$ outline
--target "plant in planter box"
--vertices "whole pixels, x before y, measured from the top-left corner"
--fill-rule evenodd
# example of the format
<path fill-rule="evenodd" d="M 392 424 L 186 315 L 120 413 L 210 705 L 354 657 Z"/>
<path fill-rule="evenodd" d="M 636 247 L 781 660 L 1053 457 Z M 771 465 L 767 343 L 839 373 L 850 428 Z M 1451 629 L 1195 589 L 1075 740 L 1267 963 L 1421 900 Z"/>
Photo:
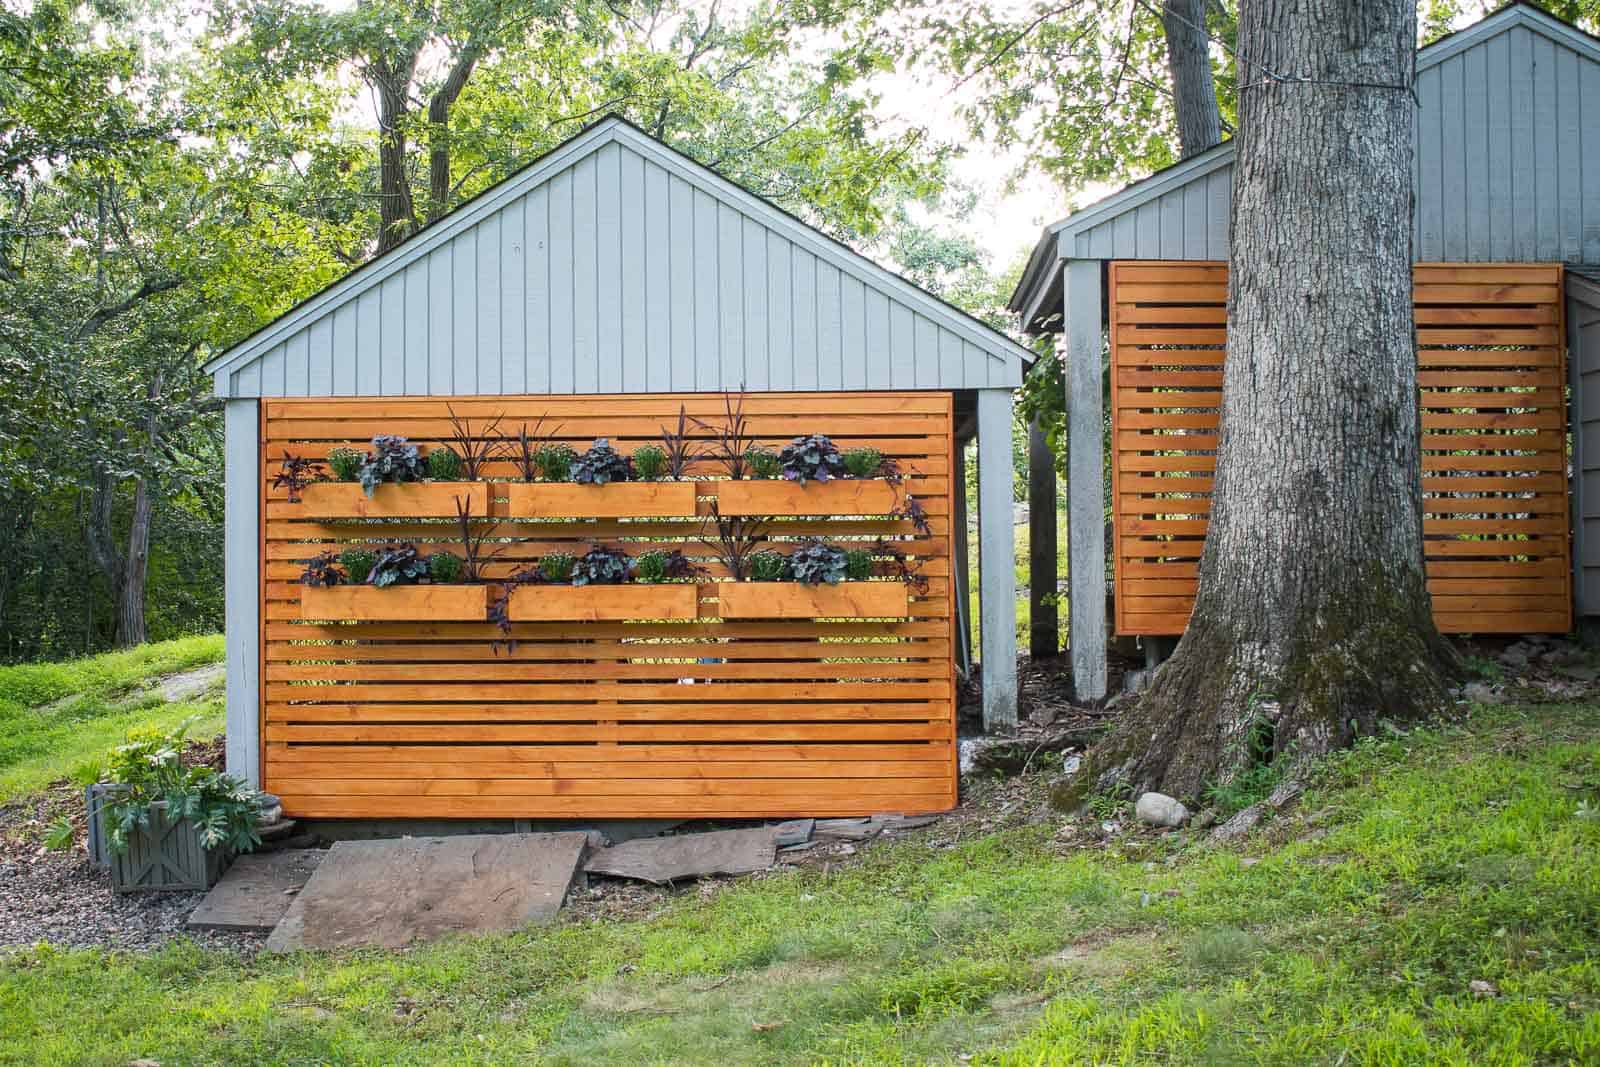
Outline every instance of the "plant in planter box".
<path fill-rule="evenodd" d="M 475 430 L 470 419 L 457 415 L 451 406 L 446 405 L 452 429 L 450 440 L 453 447 L 448 449 L 457 456 L 457 469 L 466 481 L 478 481 L 482 479 L 489 464 L 508 451 L 510 444 L 498 430 L 503 414 L 496 414 L 487 425 Z M 448 477 L 429 475 L 439 480 L 454 480 L 457 475 L 454 471 Z M 429 452 L 429 460 L 440 448 Z"/>
<path fill-rule="evenodd" d="M 545 429 L 546 415 L 541 415 L 534 424 L 531 430 L 526 422 L 522 423 L 516 438 L 509 442 L 513 461 L 523 482 L 533 482 L 539 480 L 542 465 L 541 456 L 548 449 L 556 447 L 551 440 L 561 429 L 561 424 L 557 424 L 549 430 Z M 544 477 L 546 481 L 566 481 L 564 474 L 561 478 Z"/>
<path fill-rule="evenodd" d="M 539 446 L 535 459 L 540 479 L 545 482 L 572 482 L 572 469 L 577 459 L 577 452 L 564 442 Z"/>
<path fill-rule="evenodd" d="M 582 455 L 571 465 L 571 481 L 580 484 L 604 485 L 629 481 L 632 472 L 628 457 L 616 451 L 606 438 L 599 438 L 589 450 Z"/>
<path fill-rule="evenodd" d="M 836 445 L 825 435 L 816 434 L 796 438 L 782 448 L 780 455 L 782 475 L 785 479 L 797 482 L 803 486 L 807 481 L 825 482 L 841 477 L 846 473 L 843 460 Z"/>
<path fill-rule="evenodd" d="M 118 888 L 178 889 L 207 888 L 217 879 L 229 853 L 253 850 L 261 841 L 256 829 L 260 794 L 235 779 L 207 767 L 184 767 L 180 755 L 186 722 L 174 734 L 135 734 L 128 743 L 111 750 L 98 815 L 114 857 L 112 867 Z M 184 840 L 192 840 L 200 848 L 184 847 Z M 129 846 L 138 842 L 136 854 Z"/>
<path fill-rule="evenodd" d="M 377 554 L 368 576 L 368 584 L 381 588 L 399 584 L 414 584 L 430 574 L 428 560 L 420 554 L 413 544 L 393 544 L 382 547 Z"/>
<path fill-rule="evenodd" d="M 675 430 L 662 425 L 660 434 L 661 449 L 666 458 L 666 476 L 674 480 L 682 480 L 688 475 L 692 466 L 706 455 L 704 448 L 693 439 L 693 432 L 698 423 L 687 416 L 686 406 L 681 405 Z"/>
<path fill-rule="evenodd" d="M 635 450 L 632 456 L 632 465 L 635 477 L 640 481 L 652 482 L 661 480 L 666 476 L 668 467 L 668 457 L 664 450 L 655 445 L 644 445 Z"/>
<path fill-rule="evenodd" d="M 749 559 L 749 580 L 756 582 L 778 582 L 791 580 L 792 576 L 788 557 L 776 551 L 765 550 L 754 553 Z"/>
<path fill-rule="evenodd" d="M 626 554 L 599 546 L 595 546 L 581 558 L 577 560 L 572 572 L 571 583 L 576 586 L 591 584 L 621 584 L 627 580 L 631 568 L 629 558 Z"/>
<path fill-rule="evenodd" d="M 573 555 L 562 553 L 552 553 L 540 558 L 537 574 L 540 581 L 561 584 L 572 582 L 577 560 Z"/>
<path fill-rule="evenodd" d="M 371 450 L 366 453 L 358 473 L 359 480 L 367 496 L 371 497 L 379 485 L 385 482 L 421 482 L 426 472 L 419 450 L 403 436 L 379 435 L 372 439 Z"/>
<path fill-rule="evenodd" d="M 848 557 L 846 551 L 816 539 L 807 539 L 790 555 L 790 567 L 794 580 L 803 584 L 837 584 L 848 577 Z"/>
<path fill-rule="evenodd" d="M 343 567 L 350 584 L 362 584 L 367 581 L 376 558 L 376 553 L 366 548 L 349 548 L 339 554 L 338 561 Z"/>
<path fill-rule="evenodd" d="M 445 482 L 458 480 L 462 467 L 462 458 L 450 446 L 439 446 L 429 450 L 425 459 L 427 478 L 432 481 L 441 481 Z"/>
<path fill-rule="evenodd" d="M 342 445 L 331 450 L 328 455 L 328 464 L 334 480 L 347 483 L 358 481 L 362 464 L 364 460 L 363 452 Z"/>
<path fill-rule="evenodd" d="M 851 581 L 858 581 L 867 580 L 873 577 L 875 573 L 875 564 L 872 552 L 864 549 L 851 549 L 846 551 L 846 578 Z"/>
<path fill-rule="evenodd" d="M 843 453 L 842 460 L 846 471 L 851 478 L 865 479 L 878 477 L 884 458 L 878 448 L 862 447 L 849 450 Z"/>
<path fill-rule="evenodd" d="M 664 551 L 655 550 L 640 554 L 633 562 L 634 575 L 637 581 L 645 583 L 657 583 L 689 579 L 699 573 L 700 569 L 680 550 Z"/>
<path fill-rule="evenodd" d="M 308 562 L 298 581 L 302 584 L 313 587 L 330 587 L 344 584 L 350 580 L 345 569 L 341 568 L 342 557 L 331 551 L 326 551 Z"/>
<path fill-rule="evenodd" d="M 783 464 L 777 452 L 764 446 L 756 445 L 746 451 L 746 464 L 750 478 L 756 480 L 775 480 L 783 477 Z"/>
<path fill-rule="evenodd" d="M 464 565 L 461 557 L 449 552 L 439 551 L 431 554 L 427 557 L 428 575 L 431 581 L 435 583 L 448 584 L 456 582 L 462 575 Z"/>
<path fill-rule="evenodd" d="M 324 468 L 321 464 L 301 456 L 284 451 L 280 472 L 275 476 L 272 484 L 273 488 L 286 488 L 288 503 L 300 503 L 300 491 L 313 482 L 320 480 L 324 474 Z"/>
<path fill-rule="evenodd" d="M 701 541 L 735 581 L 745 580 L 748 576 L 752 558 L 767 540 L 767 526 L 764 517 L 722 515 L 718 502 L 712 501 L 709 515 L 702 523 Z"/>
<path fill-rule="evenodd" d="M 722 463 L 729 479 L 740 480 L 748 476 L 747 455 L 754 443 L 748 417 L 742 412 L 745 395 L 742 391 L 738 394 L 724 393 L 725 416 L 721 426 L 715 426 L 697 419 L 693 420 L 697 426 L 715 435 L 710 451 L 711 455 Z"/>

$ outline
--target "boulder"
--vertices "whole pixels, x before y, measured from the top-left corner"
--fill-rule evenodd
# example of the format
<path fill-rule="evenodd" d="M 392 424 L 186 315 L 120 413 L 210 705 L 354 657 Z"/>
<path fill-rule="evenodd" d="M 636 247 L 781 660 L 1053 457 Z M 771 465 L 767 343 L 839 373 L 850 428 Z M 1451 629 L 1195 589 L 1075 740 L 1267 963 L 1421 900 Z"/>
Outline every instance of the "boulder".
<path fill-rule="evenodd" d="M 1150 825 L 1172 828 L 1181 826 L 1189 817 L 1189 810 L 1179 801 L 1162 793 L 1148 792 L 1139 797 L 1135 806 L 1135 815 L 1138 820 Z"/>

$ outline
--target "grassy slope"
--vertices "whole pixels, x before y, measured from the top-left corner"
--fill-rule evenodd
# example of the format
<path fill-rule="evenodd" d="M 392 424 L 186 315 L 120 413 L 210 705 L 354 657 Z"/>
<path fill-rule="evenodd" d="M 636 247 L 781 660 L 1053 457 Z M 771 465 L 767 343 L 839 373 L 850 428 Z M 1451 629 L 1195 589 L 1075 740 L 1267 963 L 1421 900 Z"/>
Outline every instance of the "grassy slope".
<path fill-rule="evenodd" d="M 68 774 L 122 741 L 129 727 L 150 723 L 169 729 L 190 716 L 200 717 L 192 736 L 208 736 L 221 731 L 224 714 L 221 696 L 209 695 L 201 700 L 164 704 L 159 691 L 149 689 L 160 676 L 218 662 L 224 657 L 221 635 L 185 638 L 66 662 L 0 667 L 0 803 Z"/>
<path fill-rule="evenodd" d="M 631 923 L 568 923 L 526 934 L 456 941 L 399 954 L 311 955 L 244 962 L 182 944 L 148 957 L 34 950 L 0 966 L 0 1061 L 122 1063 L 143 1056 L 168 1064 L 206 1062 L 482 1063 L 528 1061 L 584 1063 L 952 1062 L 963 1052 L 982 1063 L 1577 1063 L 1600 1059 L 1600 878 L 1600 822 L 1578 813 L 1600 794 L 1600 707 L 1481 712 L 1470 723 L 1369 745 L 1333 763 L 1299 810 L 1319 818 L 1276 828 L 1284 846 L 1259 837 L 1239 851 L 1132 837 L 1104 850 L 1069 850 L 1053 842 L 1054 827 L 1025 827 L 972 838 L 941 852 L 913 842 L 873 847 L 861 865 L 831 874 L 787 873 L 730 887 L 708 899 L 688 892 L 655 918 Z M 1492 982 L 1499 996 L 1474 996 L 1472 981 Z"/>

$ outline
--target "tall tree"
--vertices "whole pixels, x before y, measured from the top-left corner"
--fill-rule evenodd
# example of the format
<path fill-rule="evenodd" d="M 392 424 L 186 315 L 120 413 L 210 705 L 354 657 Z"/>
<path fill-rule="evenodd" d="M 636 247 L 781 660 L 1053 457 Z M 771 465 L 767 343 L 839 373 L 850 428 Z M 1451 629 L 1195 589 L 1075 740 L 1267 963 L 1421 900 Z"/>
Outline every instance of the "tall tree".
<path fill-rule="evenodd" d="M 1092 754 L 1092 781 L 1101 787 L 1120 783 L 1196 799 L 1210 783 L 1225 783 L 1258 762 L 1276 761 L 1289 772 L 1391 719 L 1406 720 L 1442 706 L 1455 655 L 1435 630 L 1423 573 L 1419 411 L 1411 293 L 1412 83 L 1418 14 L 1410 0 L 1242 0 L 1237 64 L 1241 115 L 1232 193 L 1229 323 L 1216 477 L 1196 603 L 1187 631 L 1142 701 Z"/>

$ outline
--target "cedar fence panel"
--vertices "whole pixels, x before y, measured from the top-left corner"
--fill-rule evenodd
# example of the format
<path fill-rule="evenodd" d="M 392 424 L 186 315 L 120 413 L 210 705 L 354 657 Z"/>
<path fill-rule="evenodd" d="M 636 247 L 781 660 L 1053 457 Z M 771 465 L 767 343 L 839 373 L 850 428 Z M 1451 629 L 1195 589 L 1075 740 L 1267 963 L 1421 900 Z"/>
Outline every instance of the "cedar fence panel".
<path fill-rule="evenodd" d="M 1566 632 L 1572 627 L 1561 268 L 1557 265 L 1418 264 L 1414 281 L 1422 423 L 1425 561 L 1436 621 L 1442 633 Z M 1109 269 L 1113 530 L 1116 630 L 1124 634 L 1177 635 L 1187 626 L 1198 582 L 1198 565 L 1209 520 L 1226 338 L 1227 265 L 1207 262 L 1113 262 Z"/>
<path fill-rule="evenodd" d="M 496 555 L 489 574 L 499 578 L 551 551 L 581 555 L 595 541 L 630 553 L 678 547 L 703 567 L 696 617 L 682 620 L 512 622 L 515 650 L 490 646 L 502 634 L 488 621 L 305 621 L 297 579 L 306 561 L 323 551 L 393 540 L 414 541 L 425 551 L 458 543 L 455 519 L 309 517 L 269 483 L 286 451 L 320 460 L 339 444 L 362 449 L 373 434 L 394 432 L 426 446 L 449 442 L 451 408 L 481 433 L 496 415 L 510 435 L 537 422 L 580 451 L 604 435 L 623 453 L 657 440 L 663 426 L 676 426 L 680 407 L 715 427 L 725 415 L 722 394 L 263 401 L 263 787 L 282 797 L 286 813 L 302 817 L 751 817 L 944 811 L 956 803 L 954 633 L 951 585 L 953 426 L 951 393 L 748 394 L 743 407 L 756 439 L 775 448 L 800 433 L 825 432 L 844 449 L 870 444 L 896 459 L 928 516 L 932 535 L 919 535 L 908 521 L 882 516 L 778 517 L 767 523 L 773 549 L 784 550 L 804 534 L 867 545 L 883 536 L 920 561 L 927 588 L 912 590 L 904 618 L 724 620 L 718 616 L 717 585 L 727 575 L 699 539 L 722 473 L 718 462 L 696 463 L 692 516 L 512 518 L 512 463 L 497 461 L 488 472 Z"/>

